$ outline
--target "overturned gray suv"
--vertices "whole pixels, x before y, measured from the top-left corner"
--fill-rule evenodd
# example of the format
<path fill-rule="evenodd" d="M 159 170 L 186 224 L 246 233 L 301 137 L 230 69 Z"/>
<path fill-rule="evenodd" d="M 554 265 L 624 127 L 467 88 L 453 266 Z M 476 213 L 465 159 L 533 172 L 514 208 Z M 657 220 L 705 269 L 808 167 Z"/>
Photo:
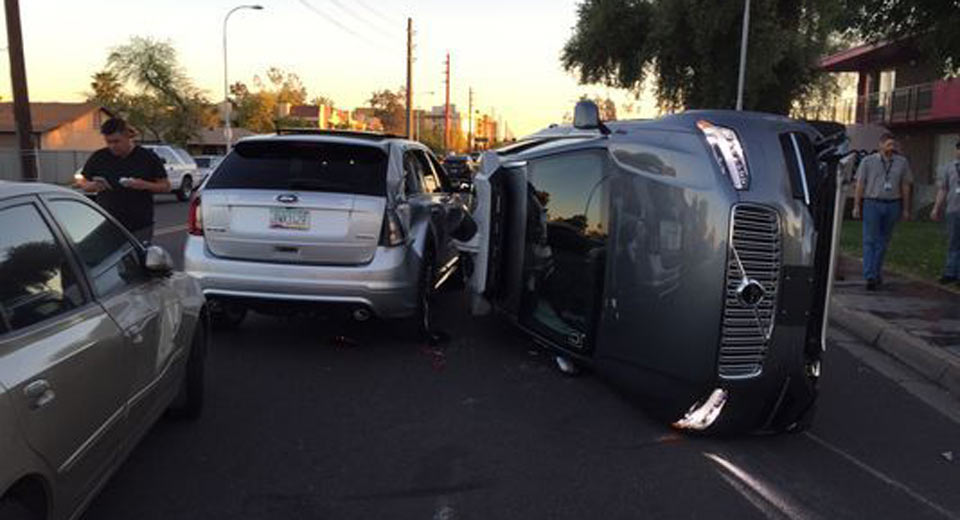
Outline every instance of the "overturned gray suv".
<path fill-rule="evenodd" d="M 845 160 L 838 152 L 846 136 L 827 137 L 807 123 L 776 116 L 728 111 L 689 112 L 653 121 L 602 123 L 592 102 L 578 104 L 574 126 L 550 128 L 499 151 L 486 153 L 475 181 L 477 234 L 460 246 L 473 269 L 468 283 L 474 315 L 496 310 L 509 316 L 566 365 L 590 367 L 634 395 L 677 428 L 707 432 L 795 430 L 808 424 L 816 401 L 832 276 L 838 212 L 837 176 Z"/>

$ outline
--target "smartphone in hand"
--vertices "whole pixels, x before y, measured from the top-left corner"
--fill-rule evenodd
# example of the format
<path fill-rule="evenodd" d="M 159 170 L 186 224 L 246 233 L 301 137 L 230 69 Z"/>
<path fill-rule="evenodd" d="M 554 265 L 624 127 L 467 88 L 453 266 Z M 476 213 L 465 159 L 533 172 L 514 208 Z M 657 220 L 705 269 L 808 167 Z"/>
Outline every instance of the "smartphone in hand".
<path fill-rule="evenodd" d="M 92 181 L 101 185 L 103 190 L 107 190 L 111 189 L 111 185 L 107 179 L 101 176 L 96 176 L 92 178 Z"/>

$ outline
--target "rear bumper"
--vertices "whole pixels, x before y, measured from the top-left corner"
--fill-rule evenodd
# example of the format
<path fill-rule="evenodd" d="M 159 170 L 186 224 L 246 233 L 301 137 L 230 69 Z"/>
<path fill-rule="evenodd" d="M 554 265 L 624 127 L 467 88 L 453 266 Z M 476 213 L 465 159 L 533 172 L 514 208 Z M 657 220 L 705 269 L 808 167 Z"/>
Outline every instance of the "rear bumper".
<path fill-rule="evenodd" d="M 297 303 L 336 304 L 369 308 L 375 315 L 384 318 L 400 318 L 412 315 L 416 307 L 416 288 L 419 258 L 407 247 L 388 248 L 379 247 L 370 263 L 360 266 L 332 266 L 287 264 L 245 261 L 216 257 L 206 247 L 203 237 L 189 236 L 184 251 L 185 270 L 198 280 L 205 296 L 212 298 L 216 297 Z"/>

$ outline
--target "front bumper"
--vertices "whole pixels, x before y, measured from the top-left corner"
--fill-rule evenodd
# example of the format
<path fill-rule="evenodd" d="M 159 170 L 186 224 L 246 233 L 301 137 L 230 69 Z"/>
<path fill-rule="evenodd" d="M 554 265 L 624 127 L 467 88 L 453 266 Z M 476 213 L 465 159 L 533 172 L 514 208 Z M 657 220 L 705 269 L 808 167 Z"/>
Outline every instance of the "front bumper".
<path fill-rule="evenodd" d="M 206 247 L 203 237 L 189 236 L 184 249 L 185 270 L 198 280 L 205 296 L 212 298 L 244 299 L 268 302 L 335 304 L 367 308 L 377 316 L 383 318 L 401 318 L 411 316 L 416 308 L 417 258 L 407 247 L 379 248 L 370 263 L 359 266 L 336 266 L 285 264 L 249 261 L 216 257 Z"/>

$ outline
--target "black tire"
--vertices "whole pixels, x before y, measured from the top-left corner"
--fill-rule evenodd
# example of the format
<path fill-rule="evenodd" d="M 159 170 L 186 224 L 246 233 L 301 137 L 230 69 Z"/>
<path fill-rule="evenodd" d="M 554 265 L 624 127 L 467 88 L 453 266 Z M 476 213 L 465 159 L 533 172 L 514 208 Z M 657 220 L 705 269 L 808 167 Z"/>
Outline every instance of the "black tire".
<path fill-rule="evenodd" d="M 0 499 L 0 519 L 7 520 L 40 520 L 40 517 L 32 512 L 23 504 L 15 499 L 9 498 Z"/>
<path fill-rule="evenodd" d="M 240 305 L 231 303 L 219 303 L 216 309 L 211 311 L 211 324 L 215 330 L 234 330 L 240 327 L 248 313 L 248 309 Z"/>
<path fill-rule="evenodd" d="M 176 196 L 179 201 L 184 202 L 190 200 L 194 189 L 192 178 L 189 176 L 184 176 L 181 182 L 181 187 L 174 192 Z"/>
<path fill-rule="evenodd" d="M 205 363 L 208 345 L 208 333 L 206 329 L 206 324 L 201 322 L 197 326 L 194 335 L 181 384 L 179 393 L 168 411 L 170 416 L 177 419 L 192 420 L 199 419 L 203 411 L 205 391 Z"/>
<path fill-rule="evenodd" d="M 435 270 L 435 256 L 432 249 L 427 249 L 422 260 L 418 279 L 417 298 L 417 308 L 408 325 L 410 335 L 417 340 L 429 339 L 433 331 L 432 315 L 433 311 L 432 306 L 434 295 L 433 281 Z"/>

